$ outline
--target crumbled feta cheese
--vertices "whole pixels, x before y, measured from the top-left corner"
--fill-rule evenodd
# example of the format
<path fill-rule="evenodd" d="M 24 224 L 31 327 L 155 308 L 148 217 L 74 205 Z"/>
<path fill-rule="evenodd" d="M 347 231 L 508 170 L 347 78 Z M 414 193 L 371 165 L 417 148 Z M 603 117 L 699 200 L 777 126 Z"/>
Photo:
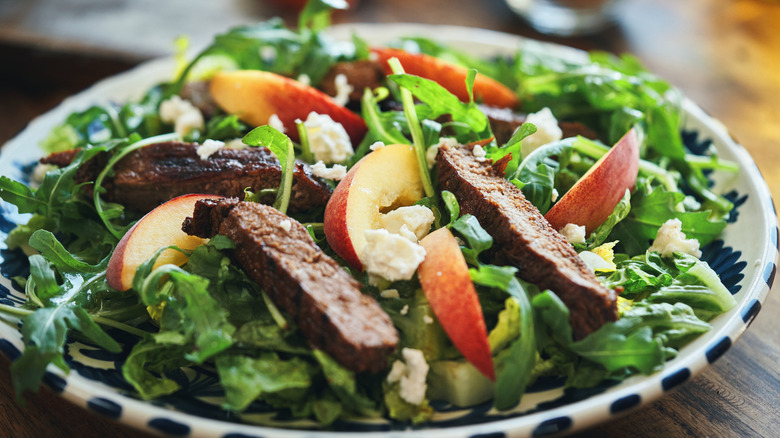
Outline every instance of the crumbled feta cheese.
<path fill-rule="evenodd" d="M 31 177 L 31 181 L 38 184 L 42 183 L 44 179 L 47 172 L 53 170 L 57 168 L 57 166 L 51 164 L 47 164 L 37 163 L 32 172 Z"/>
<path fill-rule="evenodd" d="M 387 377 L 387 382 L 392 383 L 399 382 L 399 393 L 402 399 L 413 405 L 418 405 L 423 402 L 427 390 L 426 379 L 428 373 L 429 367 L 421 350 L 406 348 L 402 349 L 403 362 L 399 360 L 395 361 Z"/>
<path fill-rule="evenodd" d="M 177 95 L 173 95 L 170 99 L 161 102 L 159 109 L 159 115 L 163 122 L 174 124 L 174 131 L 181 136 L 185 136 L 194 129 L 203 129 L 205 125 L 203 117 L 199 109 L 190 102 L 183 99 Z"/>
<path fill-rule="evenodd" d="M 311 84 L 311 80 L 309 76 L 307 74 L 303 73 L 304 74 L 300 74 L 297 79 L 298 81 L 299 82 L 307 86 L 310 86 Z"/>
<path fill-rule="evenodd" d="M 531 152 L 542 145 L 561 140 L 563 134 L 558 124 L 557 120 L 552 113 L 549 108 L 546 107 L 536 113 L 529 114 L 526 118 L 525 122 L 531 123 L 535 125 L 537 129 L 535 133 L 523 139 L 521 143 L 522 156 L 525 157 Z"/>
<path fill-rule="evenodd" d="M 285 233 L 287 233 L 291 230 L 292 224 L 290 220 L 288 219 L 286 219 L 280 222 L 279 221 L 279 225 Z"/>
<path fill-rule="evenodd" d="M 385 146 L 384 142 L 380 141 L 377 141 L 372 144 L 369 147 L 371 151 L 374 151 L 379 149 Z"/>
<path fill-rule="evenodd" d="M 225 144 L 225 148 L 240 149 L 245 148 L 248 146 L 244 143 L 242 138 L 235 138 L 231 140 L 230 140 Z"/>
<path fill-rule="evenodd" d="M 480 145 L 476 144 L 472 150 L 472 154 L 475 156 L 476 160 L 481 162 L 486 160 L 486 152 L 484 148 Z"/>
<path fill-rule="evenodd" d="M 398 231 L 397 234 L 405 238 L 414 243 L 418 243 L 419 240 L 414 232 L 412 232 L 408 226 L 409 225 L 403 224 Z"/>
<path fill-rule="evenodd" d="M 338 181 L 342 179 L 346 176 L 347 168 L 343 165 L 335 164 L 330 168 L 327 167 L 323 161 L 319 161 L 311 166 L 312 174 L 317 177 L 334 180 Z"/>
<path fill-rule="evenodd" d="M 416 205 L 411 206 L 400 207 L 386 214 L 382 215 L 380 220 L 383 228 L 387 230 L 391 233 L 402 234 L 401 231 L 404 226 L 416 236 L 415 242 L 427 235 L 434 220 L 434 214 L 430 209 L 424 206 Z"/>
<path fill-rule="evenodd" d="M 217 140 L 207 139 L 201 144 L 196 148 L 196 152 L 201 160 L 206 160 L 213 154 L 225 146 L 225 143 Z"/>
<path fill-rule="evenodd" d="M 277 56 L 277 51 L 275 47 L 268 45 L 261 47 L 259 51 L 260 58 L 266 63 L 270 63 L 274 62 Z"/>
<path fill-rule="evenodd" d="M 585 243 L 585 239 L 586 231 L 585 226 L 580 226 L 575 224 L 569 223 L 560 230 L 560 232 L 566 239 L 570 243 Z"/>
<path fill-rule="evenodd" d="M 287 130 L 283 123 L 277 114 L 273 113 L 269 118 L 267 124 L 280 132 L 285 133 L 287 132 Z"/>
<path fill-rule="evenodd" d="M 423 316 L 423 321 L 427 324 L 432 324 L 434 321 L 434 319 L 430 316 L 426 314 L 426 315 Z"/>
<path fill-rule="evenodd" d="M 426 160 L 429 168 L 432 168 L 436 163 L 436 158 L 438 151 L 441 146 L 446 145 L 449 147 L 455 147 L 459 144 L 455 138 L 448 137 L 440 138 L 438 143 L 429 147 L 426 151 Z"/>
<path fill-rule="evenodd" d="M 682 231 L 682 223 L 679 219 L 675 218 L 667 220 L 659 229 L 656 238 L 651 246 L 648 250 L 659 252 L 662 257 L 672 257 L 674 252 L 679 252 L 688 254 L 698 258 L 702 255 L 699 249 L 700 244 L 696 238 L 686 239 L 686 235 Z"/>
<path fill-rule="evenodd" d="M 336 89 L 336 96 L 333 97 L 334 102 L 338 105 L 345 106 L 349 101 L 350 94 L 354 91 L 354 87 L 348 83 L 348 79 L 346 75 L 342 73 L 343 74 L 337 74 L 334 80 L 334 84 Z"/>
<path fill-rule="evenodd" d="M 350 139 L 345 129 L 341 124 L 336 122 L 328 115 L 321 115 L 315 112 L 310 112 L 304 124 L 308 137 L 310 150 L 314 156 L 315 160 L 327 163 L 341 163 L 354 153 Z"/>
<path fill-rule="evenodd" d="M 409 310 L 409 304 L 405 305 L 404 306 L 400 311 L 399 313 L 402 315 L 407 315 Z"/>
<path fill-rule="evenodd" d="M 559 191 L 558 193 L 557 189 L 554 188 L 552 189 L 551 198 L 551 202 L 554 202 L 558 199 L 559 195 Z"/>
<path fill-rule="evenodd" d="M 364 265 L 368 273 L 380 276 L 389 281 L 407 280 L 411 279 L 418 266 L 424 260 L 425 252 L 423 247 L 397 234 L 392 234 L 384 229 L 365 231 L 366 244 L 359 258 Z"/>
<path fill-rule="evenodd" d="M 400 298 L 399 290 L 395 289 L 385 289 L 380 293 L 380 297 L 388 299 L 395 298 Z"/>

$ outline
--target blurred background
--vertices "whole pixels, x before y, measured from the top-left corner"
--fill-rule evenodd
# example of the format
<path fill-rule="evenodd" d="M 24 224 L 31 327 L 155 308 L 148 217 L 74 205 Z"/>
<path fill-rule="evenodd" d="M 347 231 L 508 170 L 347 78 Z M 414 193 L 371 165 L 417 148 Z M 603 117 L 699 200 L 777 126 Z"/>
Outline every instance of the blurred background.
<path fill-rule="evenodd" d="M 458 25 L 491 29 L 582 48 L 635 54 L 647 68 L 674 84 L 717 119 L 721 120 L 754 157 L 776 200 L 780 198 L 780 2 L 774 0 L 622 0 L 615 5 L 613 24 L 598 32 L 578 37 L 557 37 L 539 33 L 515 13 L 505 0 L 352 0 L 352 9 L 335 15 L 334 22 L 411 22 Z M 204 46 L 214 34 L 233 26 L 280 16 L 294 26 L 299 0 L 0 0 L 0 145 L 15 135 L 32 119 L 58 104 L 62 99 L 102 79 L 149 59 L 174 54 L 174 39 L 185 34 L 194 48 Z M 652 405 L 577 436 L 778 436 L 780 425 L 776 411 L 780 403 L 780 327 L 771 320 L 780 310 L 778 291 L 772 292 L 750 330 L 718 362 L 687 384 Z M 46 390 L 32 397 L 24 410 L 14 403 L 8 377 L 8 359 L 0 358 L 0 436 L 25 437 L 59 436 L 130 437 L 147 436 L 75 407 Z M 509 0 L 516 5 L 531 0 Z"/>

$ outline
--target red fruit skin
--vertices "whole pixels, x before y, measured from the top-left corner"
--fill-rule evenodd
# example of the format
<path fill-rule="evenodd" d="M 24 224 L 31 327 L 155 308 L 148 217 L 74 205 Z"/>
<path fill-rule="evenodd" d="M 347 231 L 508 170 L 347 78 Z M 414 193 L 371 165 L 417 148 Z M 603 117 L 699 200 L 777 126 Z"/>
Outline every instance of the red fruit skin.
<path fill-rule="evenodd" d="M 456 240 L 447 228 L 440 228 L 422 239 L 420 243 L 426 251 L 425 259 L 418 268 L 418 276 L 424 293 L 435 315 L 452 342 L 470 363 L 492 381 L 495 381 L 495 371 L 487 334 L 487 330 L 478 296 L 469 273 L 468 267 Z"/>

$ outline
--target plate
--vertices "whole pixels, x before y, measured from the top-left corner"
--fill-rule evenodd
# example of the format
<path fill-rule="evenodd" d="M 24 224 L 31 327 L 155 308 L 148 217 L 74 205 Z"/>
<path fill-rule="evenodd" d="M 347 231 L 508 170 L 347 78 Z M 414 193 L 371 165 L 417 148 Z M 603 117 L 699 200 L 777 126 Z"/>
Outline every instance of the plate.
<path fill-rule="evenodd" d="M 714 147 L 723 158 L 739 163 L 741 172 L 712 181 L 735 205 L 736 213 L 721 238 L 703 248 L 703 258 L 716 270 L 738 303 L 736 307 L 712 321 L 713 329 L 687 346 L 660 371 L 649 376 L 635 376 L 613 386 L 604 385 L 586 390 L 563 390 L 560 378 L 535 382 L 516 409 L 500 412 L 493 410 L 490 403 L 464 409 L 436 403 L 434 421 L 419 427 L 380 420 L 340 421 L 327 430 L 319 430 L 314 423 L 290 419 L 264 406 L 253 407 L 240 415 L 227 413 L 219 408 L 220 396 L 214 371 L 206 367 L 187 368 L 178 378 L 184 390 L 150 403 L 133 397 L 130 386 L 123 381 L 119 370 L 131 347 L 122 333 L 111 332 L 120 342 L 127 341 L 123 353 L 112 354 L 71 339 L 67 344 L 66 359 L 73 370 L 67 375 L 51 365 L 45 374 L 45 383 L 68 400 L 91 411 L 147 431 L 173 436 L 210 437 L 298 437 L 301 428 L 310 430 L 305 435 L 323 438 L 349 435 L 422 437 L 539 436 L 583 429 L 640 407 L 682 384 L 724 354 L 748 326 L 759 311 L 775 275 L 778 252 L 777 219 L 770 193 L 747 151 L 730 137 L 726 128 L 691 101 L 683 99 L 683 136 L 686 146 L 695 154 Z M 175 65 L 170 59 L 152 61 L 101 82 L 63 102 L 60 106 L 32 121 L 26 129 L 4 146 L 0 155 L 0 174 L 19 180 L 28 180 L 30 167 L 42 153 L 35 145 L 71 113 L 97 103 L 138 98 L 149 86 L 172 77 Z M 540 45 L 565 57 L 584 58 L 582 51 L 496 32 L 455 26 L 354 24 L 333 27 L 330 33 L 347 41 L 354 31 L 374 45 L 407 35 L 430 36 L 473 54 L 486 57 L 510 53 L 525 45 Z M 24 273 L 27 261 L 20 253 L 0 250 L 0 303 L 20 306 L 24 301 L 23 293 L 14 287 L 9 278 Z M 23 346 L 17 320 L 0 326 L 0 350 L 12 360 L 18 357 Z M 26 219 L 5 203 L 0 204 L 0 234 L 8 233 L 18 222 Z"/>

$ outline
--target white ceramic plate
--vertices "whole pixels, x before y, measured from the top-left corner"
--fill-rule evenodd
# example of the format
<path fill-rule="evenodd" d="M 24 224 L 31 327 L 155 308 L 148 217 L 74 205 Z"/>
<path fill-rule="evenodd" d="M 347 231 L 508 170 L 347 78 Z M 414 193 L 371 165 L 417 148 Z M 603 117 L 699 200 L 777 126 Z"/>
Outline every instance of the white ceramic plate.
<path fill-rule="evenodd" d="M 433 422 L 417 427 L 380 420 L 367 422 L 339 422 L 330 430 L 318 430 L 314 424 L 290 421 L 272 410 L 257 407 L 240 416 L 227 414 L 219 409 L 219 395 L 213 370 L 195 367 L 184 374 L 184 389 L 176 394 L 150 403 L 133 398 L 118 369 L 129 351 L 114 355 L 74 341 L 69 341 L 66 359 L 73 369 L 68 376 L 51 366 L 44 379 L 46 384 L 77 405 L 144 430 L 174 436 L 237 438 L 242 437 L 300 437 L 301 431 L 289 427 L 311 428 L 305 435 L 319 438 L 349 435 L 421 437 L 539 436 L 585 428 L 644 405 L 689 379 L 723 354 L 744 331 L 760 309 L 774 278 L 778 248 L 777 219 L 768 189 L 748 153 L 730 137 L 726 129 L 692 102 L 684 100 L 684 136 L 686 144 L 695 151 L 712 144 L 723 158 L 739 162 L 741 173 L 715 183 L 736 203 L 737 218 L 720 239 L 706 247 L 703 256 L 718 273 L 737 300 L 737 307 L 713 320 L 713 329 L 687 346 L 659 372 L 649 376 L 636 376 L 614 386 L 563 392 L 560 380 L 541 381 L 533 386 L 517 408 L 499 413 L 488 403 L 466 410 L 436 404 L 437 413 Z M 17 179 L 25 178 L 24 168 L 42 155 L 37 144 L 71 112 L 84 109 L 96 103 L 137 98 L 154 83 L 172 78 L 173 64 L 172 60 L 156 60 L 103 81 L 63 102 L 60 106 L 36 119 L 20 134 L 4 146 L 0 158 L 0 174 Z M 511 53 L 524 44 L 545 44 L 497 32 L 450 26 L 361 24 L 335 27 L 330 33 L 347 41 L 354 31 L 372 43 L 382 43 L 400 36 L 412 35 L 433 37 L 476 55 L 487 56 Z M 8 278 L 23 269 L 26 261 L 20 254 L 2 250 L 0 254 L 0 302 L 19 306 L 24 300 L 23 294 L 15 290 Z M 0 323 L 0 350 L 11 359 L 18 357 L 23 346 L 20 333 L 11 326 Z M 9 204 L 0 204 L 0 233 L 7 233 L 21 218 Z M 547 44 L 546 49 L 580 59 L 584 52 Z M 259 422 L 272 423 L 272 427 L 252 425 Z"/>

